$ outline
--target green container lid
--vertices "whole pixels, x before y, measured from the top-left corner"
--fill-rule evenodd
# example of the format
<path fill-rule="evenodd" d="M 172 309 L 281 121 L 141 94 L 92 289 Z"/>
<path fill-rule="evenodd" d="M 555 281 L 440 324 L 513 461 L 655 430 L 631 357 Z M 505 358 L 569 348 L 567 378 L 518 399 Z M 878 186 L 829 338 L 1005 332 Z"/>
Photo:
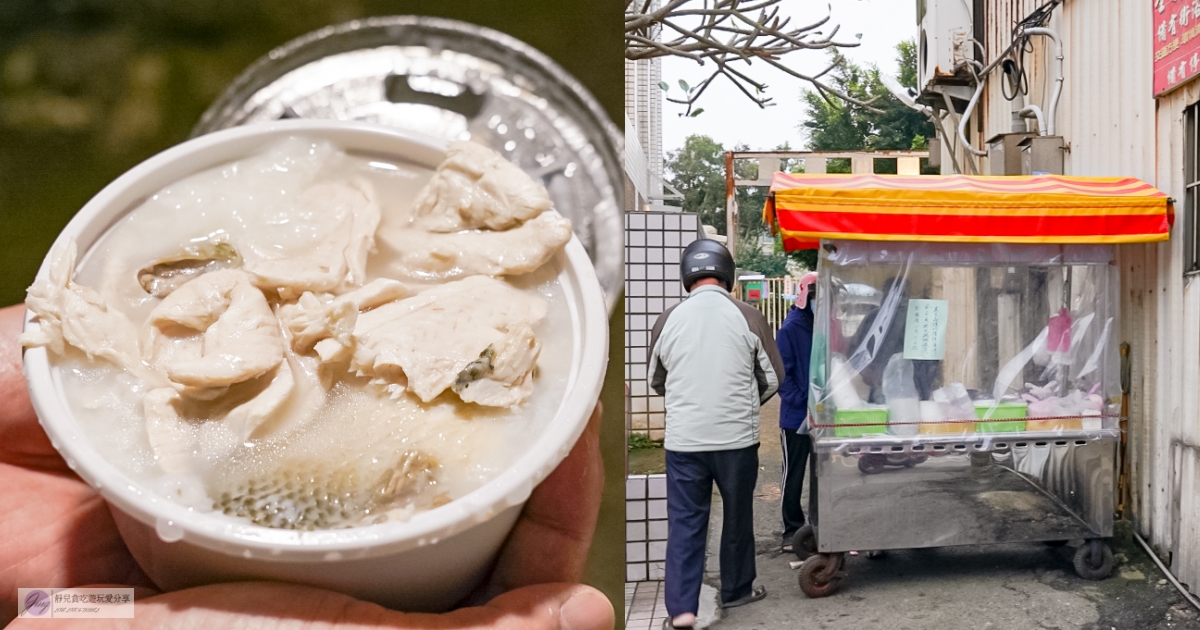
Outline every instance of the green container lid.
<path fill-rule="evenodd" d="M 841 425 L 845 424 L 854 425 L 866 425 L 864 426 L 835 426 L 835 437 L 859 437 L 870 435 L 887 434 L 888 411 L 885 407 L 875 408 L 840 410 L 835 410 L 834 425 Z"/>
<path fill-rule="evenodd" d="M 1027 403 L 1021 402 L 1001 402 L 993 408 L 992 404 L 979 404 L 975 406 L 977 418 L 990 420 L 986 422 L 980 422 L 976 424 L 976 432 L 997 433 L 1022 432 L 1026 430 Z M 996 421 L 999 420 L 1011 420 L 1020 419 L 1019 421 Z"/>

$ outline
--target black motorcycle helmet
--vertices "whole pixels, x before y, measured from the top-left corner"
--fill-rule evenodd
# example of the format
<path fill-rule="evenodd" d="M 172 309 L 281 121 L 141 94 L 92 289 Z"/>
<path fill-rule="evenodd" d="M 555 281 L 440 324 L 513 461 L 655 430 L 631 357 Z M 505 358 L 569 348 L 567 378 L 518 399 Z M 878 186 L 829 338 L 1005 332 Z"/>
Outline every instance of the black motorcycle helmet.
<path fill-rule="evenodd" d="M 691 243 L 684 249 L 681 259 L 681 280 L 685 290 L 690 291 L 693 283 L 700 279 L 709 277 L 716 278 L 725 286 L 726 290 L 732 291 L 735 278 L 735 262 L 728 249 L 716 241 L 709 239 L 699 239 Z"/>

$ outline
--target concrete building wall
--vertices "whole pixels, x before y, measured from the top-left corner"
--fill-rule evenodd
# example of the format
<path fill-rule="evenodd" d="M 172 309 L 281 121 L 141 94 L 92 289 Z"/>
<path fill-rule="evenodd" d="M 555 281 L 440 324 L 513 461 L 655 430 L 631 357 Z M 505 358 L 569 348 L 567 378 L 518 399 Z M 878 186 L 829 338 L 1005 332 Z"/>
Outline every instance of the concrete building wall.
<path fill-rule="evenodd" d="M 649 196 L 653 198 L 661 197 L 663 190 L 662 186 L 663 166 L 661 121 L 663 96 L 658 84 L 661 80 L 661 62 L 658 58 L 649 60 L 625 61 L 625 111 L 631 125 L 626 125 L 627 135 L 634 134 L 645 158 L 645 166 L 647 171 Z"/>
<path fill-rule="evenodd" d="M 633 211 L 644 209 L 649 202 L 650 188 L 650 176 L 648 163 L 640 141 L 637 126 L 631 121 L 627 110 L 624 120 L 625 125 L 624 162 L 626 191 L 624 212 Z"/>

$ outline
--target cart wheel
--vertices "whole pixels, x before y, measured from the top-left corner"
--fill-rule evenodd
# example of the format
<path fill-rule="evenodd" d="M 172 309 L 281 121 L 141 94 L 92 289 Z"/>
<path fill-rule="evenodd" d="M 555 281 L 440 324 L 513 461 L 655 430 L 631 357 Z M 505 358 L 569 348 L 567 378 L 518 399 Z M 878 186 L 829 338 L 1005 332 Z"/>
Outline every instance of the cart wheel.
<path fill-rule="evenodd" d="M 873 474 L 878 473 L 884 470 L 886 466 L 887 460 L 885 455 L 874 454 L 862 455 L 858 462 L 858 467 L 861 472 L 865 474 Z"/>
<path fill-rule="evenodd" d="M 1077 574 L 1084 579 L 1093 580 L 1102 580 L 1110 576 L 1114 566 L 1113 554 L 1109 545 L 1098 540 L 1090 540 L 1078 548 L 1074 556 L 1074 567 Z"/>
<path fill-rule="evenodd" d="M 811 524 L 805 524 L 793 535 L 793 552 L 802 560 L 806 559 L 816 552 L 816 546 L 815 532 Z"/>
<path fill-rule="evenodd" d="M 841 580 L 839 573 L 843 559 L 842 554 L 815 554 L 806 559 L 802 565 L 799 577 L 799 585 L 802 591 L 810 598 L 819 598 L 828 596 L 834 593 L 837 589 Z"/>

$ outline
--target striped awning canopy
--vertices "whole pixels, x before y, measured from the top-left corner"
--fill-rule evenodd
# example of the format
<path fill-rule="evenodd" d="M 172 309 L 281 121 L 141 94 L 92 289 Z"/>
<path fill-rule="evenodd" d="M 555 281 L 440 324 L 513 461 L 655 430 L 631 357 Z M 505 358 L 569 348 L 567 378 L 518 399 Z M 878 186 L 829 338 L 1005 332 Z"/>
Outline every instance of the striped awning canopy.
<path fill-rule="evenodd" d="M 782 231 L 785 249 L 789 251 L 816 247 L 820 238 L 884 241 L 1023 243 L 1083 243 L 1102 244 L 1167 241 L 1174 216 L 1170 197 L 1136 178 L 1041 176 L 887 175 L 790 174 L 776 172 L 762 217 L 769 225 Z"/>

